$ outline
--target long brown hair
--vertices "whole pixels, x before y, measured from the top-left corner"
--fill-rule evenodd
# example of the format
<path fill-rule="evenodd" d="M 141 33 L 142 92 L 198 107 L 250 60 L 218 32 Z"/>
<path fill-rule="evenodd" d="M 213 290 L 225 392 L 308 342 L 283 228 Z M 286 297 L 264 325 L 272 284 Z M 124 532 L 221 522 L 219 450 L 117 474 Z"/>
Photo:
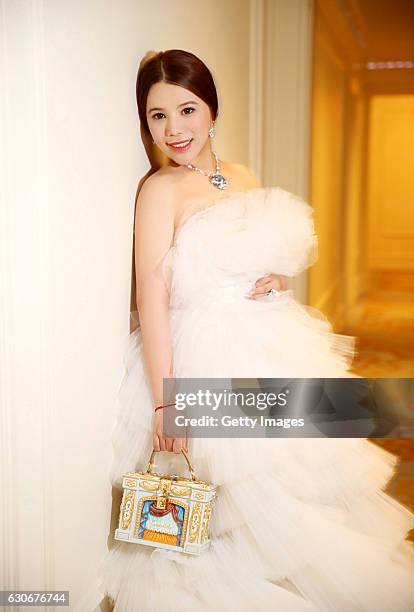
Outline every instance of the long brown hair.
<path fill-rule="evenodd" d="M 141 137 L 150 163 L 150 169 L 139 182 L 135 201 L 134 228 L 135 226 L 136 203 L 139 193 L 145 180 L 166 164 L 169 159 L 152 142 L 152 137 L 148 126 L 146 109 L 149 90 L 156 83 L 163 82 L 181 86 L 192 92 L 206 103 L 210 109 L 213 121 L 218 117 L 218 101 L 217 92 L 213 77 L 207 66 L 195 55 L 187 51 L 176 49 L 157 52 L 153 51 L 147 52 L 140 62 L 136 83 L 136 97 L 140 122 Z M 135 255 L 133 247 L 132 262 L 131 313 L 137 313 L 136 296 Z M 131 318 L 131 329 L 137 326 L 139 320 Z"/>

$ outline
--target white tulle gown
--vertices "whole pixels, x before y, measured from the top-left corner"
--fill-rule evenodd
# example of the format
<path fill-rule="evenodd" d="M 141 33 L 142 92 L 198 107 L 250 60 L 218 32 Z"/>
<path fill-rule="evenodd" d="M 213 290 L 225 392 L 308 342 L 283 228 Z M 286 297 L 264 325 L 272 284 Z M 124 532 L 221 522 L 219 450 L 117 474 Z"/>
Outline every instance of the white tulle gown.
<path fill-rule="evenodd" d="M 364 439 L 347 438 L 233 439 L 189 439 L 188 453 L 198 478 L 219 485 L 210 531 L 212 542 L 210 550 L 198 557 L 130 543 L 115 542 L 99 566 L 100 589 L 115 601 L 115 612 L 173 611 L 262 612 L 414 612 L 414 552 L 405 535 L 414 525 L 414 515 L 383 491 L 395 468 L 397 458 Z M 312 217 L 313 209 L 302 199 L 278 187 L 266 187 L 204 199 L 176 231 L 174 243 L 164 259 L 162 269 L 170 289 L 170 317 L 175 377 L 349 377 L 355 338 L 333 333 L 331 325 L 319 311 L 296 302 L 290 290 L 271 299 L 249 300 L 243 296 L 258 278 L 270 272 L 294 276 L 317 260 L 317 246 Z M 141 332 L 139 326 L 129 337 L 125 358 L 126 371 L 119 394 L 119 412 L 113 432 L 112 484 L 120 488 L 123 472 L 146 468 L 152 447 L 153 399 L 144 366 Z M 186 464 L 181 454 L 156 453 L 156 470 L 186 474 Z"/>

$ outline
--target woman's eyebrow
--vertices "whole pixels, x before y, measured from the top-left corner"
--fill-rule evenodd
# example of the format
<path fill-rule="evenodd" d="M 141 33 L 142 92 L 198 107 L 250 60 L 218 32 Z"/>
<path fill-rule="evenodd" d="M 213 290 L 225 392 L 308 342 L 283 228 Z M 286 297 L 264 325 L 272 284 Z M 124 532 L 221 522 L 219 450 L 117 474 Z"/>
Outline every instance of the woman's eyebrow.
<path fill-rule="evenodd" d="M 184 106 L 188 104 L 197 104 L 197 102 L 193 100 L 192 100 L 181 103 L 176 107 L 178 108 Z M 158 107 L 154 107 L 146 111 L 149 113 L 156 110 L 159 111 L 165 110 L 162 108 Z"/>

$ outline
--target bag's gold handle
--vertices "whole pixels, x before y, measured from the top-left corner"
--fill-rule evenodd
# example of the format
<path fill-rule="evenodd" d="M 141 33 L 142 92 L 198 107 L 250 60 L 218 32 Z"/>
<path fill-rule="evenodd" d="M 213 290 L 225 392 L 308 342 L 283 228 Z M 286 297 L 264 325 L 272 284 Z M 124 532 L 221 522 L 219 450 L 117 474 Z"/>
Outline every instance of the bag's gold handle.
<path fill-rule="evenodd" d="M 196 482 L 196 478 L 195 473 L 189 459 L 185 450 L 181 448 L 181 451 L 185 458 L 191 475 L 191 479 Z M 153 448 L 148 464 L 147 469 L 147 473 L 152 473 L 153 463 L 154 454 L 157 452 L 165 452 L 163 451 L 158 451 L 154 449 Z"/>

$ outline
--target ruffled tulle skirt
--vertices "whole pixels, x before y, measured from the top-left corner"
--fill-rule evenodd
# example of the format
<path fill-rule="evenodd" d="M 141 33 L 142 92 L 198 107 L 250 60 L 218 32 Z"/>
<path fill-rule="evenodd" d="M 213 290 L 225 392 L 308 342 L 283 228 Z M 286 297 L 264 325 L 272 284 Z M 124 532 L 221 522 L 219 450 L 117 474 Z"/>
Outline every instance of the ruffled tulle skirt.
<path fill-rule="evenodd" d="M 115 540 L 99 566 L 101 588 L 115 603 L 115 612 L 178 611 L 298 612 L 304 610 L 339 612 L 412 612 L 414 608 L 414 554 L 412 545 L 404 537 L 414 525 L 414 515 L 383 491 L 395 470 L 397 458 L 367 440 L 356 438 L 312 438 L 266 439 L 234 438 L 189 438 L 188 453 L 198 478 L 218 484 L 218 496 L 210 526 L 211 548 L 199 557 Z M 318 310 L 296 303 L 290 290 L 270 301 L 233 300 L 234 296 L 223 292 L 221 299 L 170 310 L 175 377 L 354 377 L 349 368 L 355 351 L 354 338 L 333 333 L 329 322 Z M 125 374 L 119 391 L 117 420 L 112 434 L 113 450 L 111 482 L 120 489 L 123 472 L 146 468 L 152 448 L 152 397 L 144 365 L 141 331 L 139 326 L 129 337 L 125 353 Z M 156 471 L 186 474 L 186 465 L 181 454 L 156 453 Z"/>

